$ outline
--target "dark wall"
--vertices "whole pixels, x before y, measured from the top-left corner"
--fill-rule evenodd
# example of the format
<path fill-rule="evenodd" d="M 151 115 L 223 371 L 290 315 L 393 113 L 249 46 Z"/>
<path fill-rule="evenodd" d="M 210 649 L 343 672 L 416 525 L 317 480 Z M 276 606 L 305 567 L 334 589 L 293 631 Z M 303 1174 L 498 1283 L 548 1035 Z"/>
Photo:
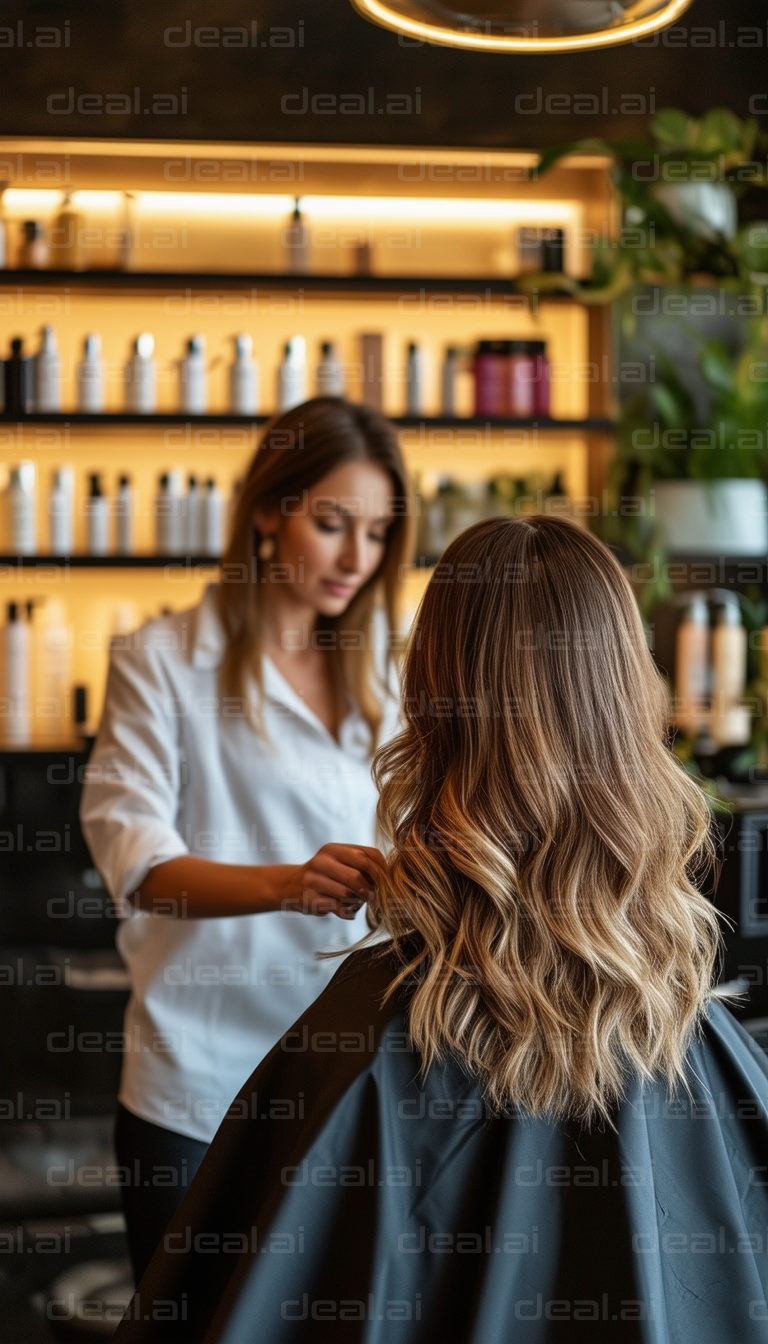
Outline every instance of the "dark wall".
<path fill-rule="evenodd" d="M 537 147 L 580 136 L 636 134 L 643 129 L 646 113 L 670 104 L 695 113 L 724 104 L 768 127 L 768 11 L 756 0 L 696 0 L 676 28 L 643 45 L 551 57 L 477 54 L 412 44 L 361 19 L 344 0 L 91 0 L 45 1 L 5 4 L 0 35 L 3 81 L 0 134 L 223 139 Z M 223 45 L 244 40 L 244 29 L 249 46 Z"/>

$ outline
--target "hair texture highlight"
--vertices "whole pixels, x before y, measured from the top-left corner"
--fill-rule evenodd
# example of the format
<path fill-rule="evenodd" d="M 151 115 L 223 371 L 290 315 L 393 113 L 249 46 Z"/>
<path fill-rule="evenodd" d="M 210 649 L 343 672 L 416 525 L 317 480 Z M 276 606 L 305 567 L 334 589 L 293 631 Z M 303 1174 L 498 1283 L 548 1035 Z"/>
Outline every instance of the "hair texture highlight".
<path fill-rule="evenodd" d="M 470 528 L 449 546 L 429 583 L 410 638 L 404 669 L 404 731 L 378 752 L 373 768 L 381 791 L 378 820 L 394 846 L 387 873 L 372 902 L 372 922 L 392 935 L 405 964 L 394 984 L 413 982 L 408 1025 L 427 1069 L 434 1060 L 453 1052 L 481 1079 L 490 1105 L 558 1118 L 608 1119 L 631 1075 L 666 1078 L 671 1089 L 685 1080 L 685 1052 L 708 1002 L 720 935 L 715 909 L 694 883 L 714 865 L 709 805 L 668 747 L 666 687 L 651 658 L 632 588 L 610 551 L 589 532 L 562 518 L 539 516 L 521 520 L 491 519 Z"/>
<path fill-rule="evenodd" d="M 368 726 L 375 747 L 382 717 L 381 701 L 376 689 L 376 667 L 371 634 L 376 606 L 383 606 L 386 615 L 388 656 L 397 626 L 396 609 L 400 566 L 409 558 L 412 528 L 411 491 L 395 428 L 385 417 L 369 408 L 332 397 L 317 397 L 283 414 L 268 425 L 239 493 L 228 546 L 222 560 L 222 579 L 219 589 L 219 613 L 229 641 L 220 673 L 223 693 L 242 700 L 251 707 L 252 725 L 262 732 L 260 707 L 263 691 L 261 650 L 262 632 L 258 550 L 261 538 L 253 518 L 257 506 L 301 507 L 302 495 L 336 468 L 350 461 L 368 461 L 381 467 L 392 480 L 394 511 L 381 564 L 338 618 L 318 617 L 318 630 L 337 634 L 329 651 L 337 683 L 352 694 Z M 364 632 L 361 648 L 358 640 L 343 638 L 343 631 Z M 254 705 L 248 684 L 255 685 L 258 694 Z"/>

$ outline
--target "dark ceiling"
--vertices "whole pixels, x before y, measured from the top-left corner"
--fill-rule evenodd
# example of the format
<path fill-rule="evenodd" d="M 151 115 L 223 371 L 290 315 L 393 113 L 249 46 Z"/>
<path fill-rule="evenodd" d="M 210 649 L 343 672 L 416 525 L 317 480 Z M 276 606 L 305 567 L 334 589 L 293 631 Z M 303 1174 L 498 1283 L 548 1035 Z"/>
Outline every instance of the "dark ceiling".
<path fill-rule="evenodd" d="M 346 0 L 80 0 L 66 4 L 32 1 L 5 5 L 0 36 L 3 74 L 0 134 L 508 146 L 534 147 L 597 134 L 613 137 L 640 133 L 650 110 L 675 104 L 695 114 L 715 105 L 726 105 L 768 127 L 768 10 L 756 0 L 695 0 L 677 27 L 649 43 L 587 53 L 547 57 L 477 54 L 407 43 L 359 18 Z"/>

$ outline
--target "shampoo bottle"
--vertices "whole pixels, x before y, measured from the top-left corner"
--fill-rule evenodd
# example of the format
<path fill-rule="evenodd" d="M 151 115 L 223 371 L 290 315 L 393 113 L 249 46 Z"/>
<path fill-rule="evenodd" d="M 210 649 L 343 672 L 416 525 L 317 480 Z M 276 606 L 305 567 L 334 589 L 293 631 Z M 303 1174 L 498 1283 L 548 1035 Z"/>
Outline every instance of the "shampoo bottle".
<path fill-rule="evenodd" d="M 678 726 L 690 735 L 696 735 L 705 723 L 707 715 L 707 702 L 709 671 L 709 653 L 710 637 L 708 607 L 702 594 L 694 594 L 677 628 L 675 662 L 676 706 L 675 715 Z"/>
<path fill-rule="evenodd" d="M 126 366 L 126 378 L 128 409 L 136 413 L 145 414 L 153 414 L 156 410 L 156 366 L 154 358 L 154 337 L 149 333 L 143 333 L 135 339 L 132 355 Z"/>
<path fill-rule="evenodd" d="M 206 351 L 206 340 L 204 335 L 200 334 L 188 338 L 187 351 L 180 363 L 180 408 L 183 413 L 194 415 L 206 414 L 208 407 Z"/>
<path fill-rule="evenodd" d="M 443 416 L 452 417 L 456 416 L 456 390 L 459 356 L 456 347 L 447 347 L 441 373 L 441 412 Z"/>
<path fill-rule="evenodd" d="M 343 367 L 338 357 L 335 345 L 331 342 L 323 342 L 321 346 L 321 357 L 316 370 L 316 391 L 318 396 L 342 397 L 345 395 Z"/>
<path fill-rule="evenodd" d="M 193 473 L 188 476 L 188 487 L 186 499 L 186 537 L 185 554 L 192 556 L 198 556 L 204 554 L 204 537 L 205 533 L 204 522 L 205 497 L 199 486 L 197 478 Z"/>
<path fill-rule="evenodd" d="M 135 505 L 134 494 L 129 476 L 124 474 L 119 477 L 116 504 L 116 552 L 121 555 L 133 555 L 135 550 Z"/>
<path fill-rule="evenodd" d="M 213 478 L 209 478 L 206 484 L 206 491 L 204 499 L 204 521 L 203 554 L 210 556 L 219 556 L 224 550 L 224 533 L 225 501 Z"/>
<path fill-rule="evenodd" d="M 278 408 L 283 413 L 306 400 L 306 343 L 303 336 L 294 336 L 286 343 L 283 360 L 278 370 L 278 386 L 277 390 Z"/>
<path fill-rule="evenodd" d="M 35 409 L 41 413 L 55 413 L 61 409 L 60 383 L 61 375 L 61 363 L 57 348 L 55 327 L 46 324 L 41 331 L 41 345 L 35 361 Z"/>
<path fill-rule="evenodd" d="M 282 240 L 287 263 L 286 269 L 295 274 L 303 274 L 308 272 L 310 251 L 309 240 L 309 231 L 300 209 L 300 201 L 298 196 L 295 200 L 294 209 L 287 227 L 283 231 Z"/>
<path fill-rule="evenodd" d="M 72 467 L 65 466 L 57 469 L 52 473 L 51 489 L 48 500 L 49 547 L 51 554 L 59 556 L 71 556 L 74 546 L 74 473 Z"/>
<path fill-rule="evenodd" d="M 1 663 L 4 710 L 2 719 L 4 740 L 9 746 L 20 747 L 28 745 L 31 739 L 31 715 L 30 692 L 31 671 L 30 626 L 23 618 L 22 608 L 18 602 L 8 602 L 7 607 L 7 619 L 2 631 L 2 654 Z"/>
<path fill-rule="evenodd" d="M 104 374 L 101 353 L 101 337 L 96 332 L 85 336 L 83 357 L 77 367 L 78 399 L 78 407 L 81 412 L 97 414 L 104 410 Z"/>
<path fill-rule="evenodd" d="M 86 503 L 88 552 L 92 555 L 103 556 L 107 554 L 109 549 L 109 503 L 102 491 L 100 473 L 90 473 L 89 478 L 89 492 Z"/>
<path fill-rule="evenodd" d="M 258 413 L 258 367 L 252 355 L 253 343 L 250 334 L 240 334 L 234 338 L 235 348 L 235 358 L 229 369 L 229 384 L 230 410 L 233 414 L 252 415 Z"/>
<path fill-rule="evenodd" d="M 413 342 L 408 345 L 406 368 L 407 389 L 406 394 L 406 415 L 411 416 L 418 416 L 422 414 L 423 397 L 423 358 L 418 345 Z"/>
<path fill-rule="evenodd" d="M 740 703 L 745 691 L 747 662 L 747 632 L 741 621 L 740 609 L 737 600 L 727 600 L 718 608 L 712 642 L 713 697 L 712 704 L 711 735 L 719 747 L 745 744 L 750 739 L 750 725 L 748 708 Z"/>
<path fill-rule="evenodd" d="M 25 461 L 15 466 L 11 466 L 9 474 L 9 482 L 6 492 L 7 526 L 9 546 L 12 553 L 18 555 L 35 555 L 37 551 L 37 497 L 35 464 L 30 461 Z"/>

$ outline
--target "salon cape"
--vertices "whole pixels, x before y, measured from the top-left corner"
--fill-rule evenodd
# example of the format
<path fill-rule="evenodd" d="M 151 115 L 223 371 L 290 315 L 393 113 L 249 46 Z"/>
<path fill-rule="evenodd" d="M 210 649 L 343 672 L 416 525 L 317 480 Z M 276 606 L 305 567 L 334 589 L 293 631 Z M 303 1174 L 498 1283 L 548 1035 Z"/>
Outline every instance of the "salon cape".
<path fill-rule="evenodd" d="M 350 946 L 367 932 L 364 909 L 354 921 L 289 913 L 193 920 L 131 912 L 126 902 L 152 867 L 187 853 L 224 864 L 303 863 L 327 842 L 374 845 L 377 794 L 370 773 L 370 734 L 361 714 L 351 703 L 337 742 L 267 657 L 263 659 L 265 740 L 249 725 L 236 701 L 223 700 L 217 678 L 226 643 L 217 612 L 216 585 L 210 585 L 198 607 L 154 621 L 113 643 L 103 719 L 88 767 L 81 808 L 82 827 L 95 864 L 122 916 L 116 944 L 131 973 L 132 992 L 125 1019 L 120 1101 L 138 1117 L 193 1138 L 209 1142 L 235 1093 L 273 1044 L 328 983 L 339 961 L 317 961 L 316 951 Z M 399 708 L 394 694 L 386 699 L 382 741 L 396 729 Z M 364 634 L 382 646 L 381 626 Z"/>
<path fill-rule="evenodd" d="M 406 1029 L 407 988 L 382 1001 L 398 965 L 390 948 L 355 952 L 241 1090 L 159 1246 L 114 1338 L 114 1344 L 354 1344 L 596 1344 L 765 1344 L 768 1339 L 768 1121 L 768 1061 L 730 1014 L 716 1002 L 687 1057 L 690 1092 L 669 1100 L 664 1085 L 632 1082 L 610 1128 L 488 1114 L 480 1088 L 453 1059 L 432 1067 L 425 1080 Z"/>

